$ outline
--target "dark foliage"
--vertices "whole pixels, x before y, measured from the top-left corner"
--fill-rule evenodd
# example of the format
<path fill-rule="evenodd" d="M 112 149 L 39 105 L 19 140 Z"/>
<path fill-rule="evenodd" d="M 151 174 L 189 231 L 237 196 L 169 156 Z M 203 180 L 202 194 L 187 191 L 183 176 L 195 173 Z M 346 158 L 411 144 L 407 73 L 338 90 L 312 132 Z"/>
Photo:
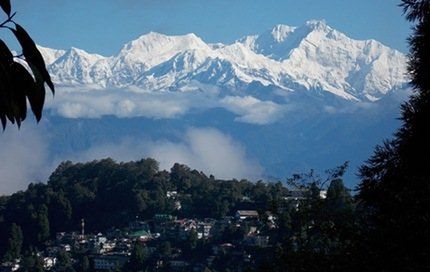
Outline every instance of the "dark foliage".
<path fill-rule="evenodd" d="M 11 5 L 9 0 L 0 0 L 0 6 L 7 16 L 6 20 L 0 24 L 0 28 L 8 29 L 12 31 L 22 48 L 22 54 L 18 56 L 14 56 L 4 41 L 0 40 L 0 119 L 4 130 L 8 120 L 13 124 L 17 124 L 19 128 L 22 122 L 27 118 L 27 98 L 37 121 L 41 120 L 45 96 L 45 82 L 54 94 L 55 89 L 49 74 L 46 68 L 44 60 L 35 43 L 25 29 L 14 21 L 15 13 L 11 14 Z"/>
<path fill-rule="evenodd" d="M 415 90 L 409 101 L 403 104 L 401 109 L 402 117 L 402 126 L 395 135 L 393 140 L 387 141 L 381 146 L 377 147 L 373 156 L 361 169 L 362 182 L 359 187 L 359 198 L 362 202 L 362 220 L 367 223 L 362 225 L 362 236 L 360 250 L 364 264 L 369 269 L 384 271 L 426 271 L 430 269 L 430 252 L 427 242 L 430 238 L 430 179 L 428 155 L 430 151 L 430 133 L 428 127 L 430 116 L 430 82 L 429 78 L 430 58 L 430 0 L 404 0 L 401 4 L 408 20 L 417 23 L 409 40 L 410 48 L 408 71 L 411 77 L 411 84 Z"/>

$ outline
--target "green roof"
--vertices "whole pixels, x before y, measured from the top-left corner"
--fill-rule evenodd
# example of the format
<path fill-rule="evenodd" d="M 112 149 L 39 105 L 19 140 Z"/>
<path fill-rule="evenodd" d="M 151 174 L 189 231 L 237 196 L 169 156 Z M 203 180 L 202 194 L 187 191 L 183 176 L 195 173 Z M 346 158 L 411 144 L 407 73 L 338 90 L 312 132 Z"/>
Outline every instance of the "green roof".
<path fill-rule="evenodd" d="M 130 234 L 130 237 L 137 237 L 146 236 L 150 236 L 150 233 L 144 230 L 138 230 L 140 231 L 136 231 Z"/>

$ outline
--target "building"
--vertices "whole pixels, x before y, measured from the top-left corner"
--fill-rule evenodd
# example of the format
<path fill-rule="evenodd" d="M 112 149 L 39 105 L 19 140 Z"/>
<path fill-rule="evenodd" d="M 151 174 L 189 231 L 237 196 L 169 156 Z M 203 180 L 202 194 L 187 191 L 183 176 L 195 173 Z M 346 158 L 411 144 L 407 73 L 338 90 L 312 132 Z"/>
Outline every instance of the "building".
<path fill-rule="evenodd" d="M 93 258 L 94 269 L 97 270 L 115 270 L 124 266 L 124 264 L 128 261 L 129 257 L 126 255 L 115 254 L 117 255 L 95 255 Z"/>
<path fill-rule="evenodd" d="M 152 239 L 152 236 L 148 231 L 144 230 L 140 230 L 138 231 L 132 232 L 129 236 L 130 239 L 134 240 L 147 241 Z"/>
<path fill-rule="evenodd" d="M 0 272 L 6 272 L 17 271 L 21 268 L 20 267 L 19 263 L 18 263 L 6 262 L 8 263 L 4 263 L 0 265 Z"/>
<path fill-rule="evenodd" d="M 239 220 L 253 219 L 257 219 L 259 216 L 258 212 L 254 210 L 238 210 L 235 215 L 236 219 Z"/>
<path fill-rule="evenodd" d="M 203 238 L 207 238 L 210 236 L 213 225 L 212 223 L 204 222 L 198 222 L 197 227 L 198 238 L 200 239 Z"/>
<path fill-rule="evenodd" d="M 249 246 L 261 247 L 265 247 L 268 246 L 269 242 L 269 238 L 268 236 L 252 235 L 250 236 L 248 236 L 243 240 L 243 244 Z"/>

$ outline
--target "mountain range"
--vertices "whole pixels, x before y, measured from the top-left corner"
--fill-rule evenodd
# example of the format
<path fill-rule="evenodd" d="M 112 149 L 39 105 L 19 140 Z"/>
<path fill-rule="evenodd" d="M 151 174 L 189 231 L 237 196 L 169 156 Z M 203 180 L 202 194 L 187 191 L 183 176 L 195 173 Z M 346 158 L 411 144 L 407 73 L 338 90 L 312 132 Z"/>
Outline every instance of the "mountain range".
<path fill-rule="evenodd" d="M 405 76 L 406 59 L 405 55 L 374 40 L 355 40 L 332 28 L 323 21 L 308 21 L 303 26 L 295 27 L 279 25 L 259 35 L 246 36 L 230 44 L 218 43 L 214 44 L 206 43 L 194 34 L 178 36 L 169 36 L 153 32 L 144 35 L 124 45 L 117 55 L 108 57 L 89 53 L 77 48 L 62 50 L 39 47 L 46 61 L 55 83 L 66 86 L 84 86 L 95 89 L 130 88 L 136 91 L 149 92 L 176 91 L 185 92 L 201 89 L 197 83 L 216 86 L 227 93 L 244 95 L 250 92 L 262 92 L 267 87 L 287 93 L 298 91 L 304 91 L 320 94 L 328 93 L 349 101 L 377 101 L 390 91 L 404 87 L 407 80 Z"/>
<path fill-rule="evenodd" d="M 84 161 L 109 157 L 122 161 L 138 159 L 149 156 L 159 160 L 161 168 L 169 169 L 176 161 L 221 178 L 284 179 L 294 173 L 315 169 L 318 173 L 350 160 L 350 169 L 347 173 L 346 182 L 352 188 L 357 182 L 357 169 L 372 153 L 374 147 L 392 134 L 398 126 L 399 106 L 410 94 L 406 72 L 407 59 L 404 54 L 374 40 L 355 40 L 329 26 L 323 21 L 309 21 L 298 27 L 278 25 L 260 34 L 243 37 L 230 44 L 207 43 L 193 34 L 171 36 L 150 32 L 124 45 L 116 55 L 106 57 L 75 48 L 60 50 L 39 46 L 57 88 L 56 97 L 47 96 L 43 122 L 34 129 L 26 128 L 16 135 L 7 129 L 6 146 L 0 150 L 0 157 L 7 163 L 0 172 L 11 183 L 0 186 L 0 193 L 20 189 L 34 179 L 44 180 L 57 164 L 63 160 Z M 10 155 L 17 150 L 22 150 L 12 161 Z"/>

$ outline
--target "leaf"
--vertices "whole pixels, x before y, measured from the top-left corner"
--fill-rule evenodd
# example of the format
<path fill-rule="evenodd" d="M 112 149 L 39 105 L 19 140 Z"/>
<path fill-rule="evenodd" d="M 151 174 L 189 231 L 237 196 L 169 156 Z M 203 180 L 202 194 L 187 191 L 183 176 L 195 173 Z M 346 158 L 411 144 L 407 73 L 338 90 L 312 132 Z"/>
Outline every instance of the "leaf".
<path fill-rule="evenodd" d="M 0 39 L 0 61 L 4 61 L 8 63 L 14 62 L 13 61 L 13 55 L 12 53 L 4 42 L 4 41 Z"/>
<path fill-rule="evenodd" d="M 7 121 L 5 115 L 2 113 L 0 113 L 0 118 L 3 130 L 5 130 Z"/>
<path fill-rule="evenodd" d="M 11 5 L 10 0 L 0 0 L 0 6 L 3 10 L 8 16 L 9 17 L 10 17 L 11 9 Z"/>
<path fill-rule="evenodd" d="M 43 78 L 41 74 L 37 68 L 31 63 L 28 63 L 32 71 L 36 81 L 34 85 L 34 88 L 27 93 L 28 100 L 29 100 L 32 111 L 34 114 L 38 123 L 41 120 L 43 108 L 45 97 L 45 92 L 46 94 Z"/>
<path fill-rule="evenodd" d="M 3 114 L 12 122 L 14 122 L 14 117 L 11 106 L 11 96 L 10 92 L 11 86 L 11 78 L 9 69 L 9 65 L 8 63 L 0 62 L 0 99 L 1 105 L 0 103 L 2 114 Z"/>
<path fill-rule="evenodd" d="M 34 75 L 37 71 L 43 80 L 50 88 L 53 94 L 55 93 L 55 89 L 50 76 L 48 72 L 43 58 L 35 43 L 26 31 L 19 24 L 15 24 L 17 29 L 11 29 L 17 38 L 23 50 L 23 54 L 26 60 L 29 64 Z M 37 68 L 34 71 L 33 68 Z"/>
<path fill-rule="evenodd" d="M 29 97 L 37 93 L 36 84 L 33 78 L 24 66 L 17 62 L 13 62 L 11 66 L 12 78 L 13 94 L 12 98 L 17 108 L 18 112 L 17 112 L 19 117 L 17 120 L 18 126 L 20 123 L 18 122 L 25 120 L 27 112 L 26 97 Z"/>

